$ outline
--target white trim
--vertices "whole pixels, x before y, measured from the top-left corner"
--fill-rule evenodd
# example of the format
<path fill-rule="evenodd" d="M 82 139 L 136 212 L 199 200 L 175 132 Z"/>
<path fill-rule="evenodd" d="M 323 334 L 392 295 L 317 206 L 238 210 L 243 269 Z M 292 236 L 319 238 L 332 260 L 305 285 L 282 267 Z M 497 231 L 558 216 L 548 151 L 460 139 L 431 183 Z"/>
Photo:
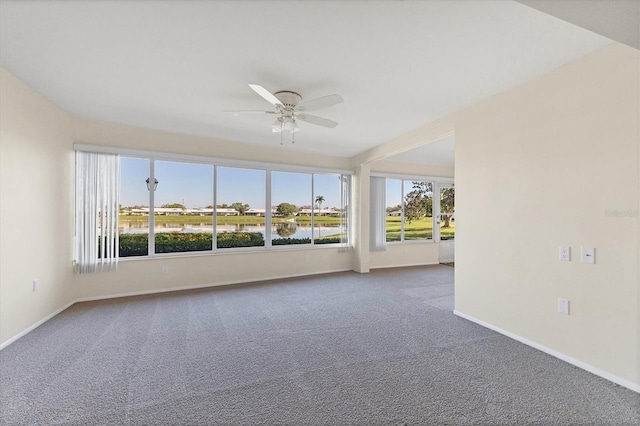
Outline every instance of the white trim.
<path fill-rule="evenodd" d="M 564 354 L 505 330 L 458 311 L 454 309 L 453 313 L 458 316 L 511 338 L 517 341 L 541 351 L 598 376 L 636 392 L 640 394 L 640 383 L 635 383 L 617 376 Z"/>
<path fill-rule="evenodd" d="M 370 270 L 384 269 L 395 268 L 409 267 L 420 266 L 431 266 L 438 265 L 441 263 L 437 262 L 432 262 L 428 263 L 417 263 L 401 264 L 393 265 L 375 266 L 371 266 L 370 264 Z"/>
<path fill-rule="evenodd" d="M 454 177 L 423 176 L 417 175 L 408 175 L 391 173 L 375 172 L 371 172 L 369 177 L 382 177 L 392 179 L 409 180 L 413 181 L 434 182 L 441 183 L 454 184 Z"/>
<path fill-rule="evenodd" d="M 392 245 L 407 244 L 426 243 L 430 244 L 439 243 L 432 238 L 428 239 L 424 238 L 426 239 L 414 239 L 398 241 L 389 241 L 385 243 L 388 245 Z"/>
<path fill-rule="evenodd" d="M 38 321 L 26 329 L 22 331 L 16 335 L 10 338 L 1 344 L 0 345 L 0 350 L 1 350 L 8 346 L 20 338 L 24 336 L 46 322 L 60 313 L 72 306 L 77 301 L 73 301 L 56 310 L 52 313 L 44 318 Z"/>
<path fill-rule="evenodd" d="M 195 162 L 207 164 L 211 164 L 226 167 L 239 167 L 275 171 L 340 174 L 351 175 L 355 174 L 354 170 L 348 170 L 283 164 L 231 159 L 226 159 L 213 157 L 172 153 L 121 148 L 108 146 L 74 143 L 73 147 L 75 151 L 116 154 L 125 156 L 142 157 L 154 160 L 174 161 Z"/>

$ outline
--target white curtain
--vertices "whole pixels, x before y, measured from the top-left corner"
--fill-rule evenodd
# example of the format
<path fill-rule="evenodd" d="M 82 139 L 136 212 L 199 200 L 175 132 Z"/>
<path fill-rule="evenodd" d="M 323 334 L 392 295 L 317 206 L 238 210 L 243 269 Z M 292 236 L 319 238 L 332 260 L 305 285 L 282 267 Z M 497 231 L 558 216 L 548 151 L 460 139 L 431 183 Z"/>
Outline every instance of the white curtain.
<path fill-rule="evenodd" d="M 383 177 L 370 177 L 370 251 L 386 251 L 386 179 Z"/>
<path fill-rule="evenodd" d="M 118 221 L 119 217 L 119 155 L 95 153 L 76 151 L 75 224 L 75 262 L 80 273 L 93 273 L 99 271 L 117 270 L 119 246 Z"/>

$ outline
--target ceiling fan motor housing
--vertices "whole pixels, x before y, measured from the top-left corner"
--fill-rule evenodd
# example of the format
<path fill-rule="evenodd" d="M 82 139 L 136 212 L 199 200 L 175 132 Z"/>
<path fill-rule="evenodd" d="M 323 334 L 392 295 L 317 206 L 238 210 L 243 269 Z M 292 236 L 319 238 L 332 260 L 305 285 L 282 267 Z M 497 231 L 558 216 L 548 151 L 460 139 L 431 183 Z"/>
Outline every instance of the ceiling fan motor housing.
<path fill-rule="evenodd" d="M 280 108 L 283 116 L 288 118 L 293 117 L 293 113 L 296 106 L 301 103 L 302 99 L 301 95 L 295 92 L 289 91 L 281 91 L 274 93 L 275 97 L 282 102 L 283 106 Z"/>

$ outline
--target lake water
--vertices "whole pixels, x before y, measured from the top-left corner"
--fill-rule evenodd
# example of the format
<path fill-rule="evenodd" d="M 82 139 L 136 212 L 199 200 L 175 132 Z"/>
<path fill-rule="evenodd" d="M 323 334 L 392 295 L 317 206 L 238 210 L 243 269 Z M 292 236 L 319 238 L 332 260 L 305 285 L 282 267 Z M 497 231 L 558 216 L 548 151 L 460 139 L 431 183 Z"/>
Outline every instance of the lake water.
<path fill-rule="evenodd" d="M 303 226 L 291 223 L 272 224 L 272 238 L 303 238 L 322 237 L 339 234 L 345 229 L 340 225 L 315 225 L 313 228 L 313 235 L 311 226 Z M 206 232 L 212 233 L 212 224 L 200 223 L 202 224 L 166 224 L 156 225 L 154 229 L 154 233 L 169 232 L 194 233 Z M 217 225 L 217 232 L 259 232 L 265 235 L 266 230 L 265 225 L 257 225 L 243 224 L 231 225 Z M 149 233 L 148 223 L 141 221 L 120 221 L 120 232 L 133 234 L 140 233 Z"/>

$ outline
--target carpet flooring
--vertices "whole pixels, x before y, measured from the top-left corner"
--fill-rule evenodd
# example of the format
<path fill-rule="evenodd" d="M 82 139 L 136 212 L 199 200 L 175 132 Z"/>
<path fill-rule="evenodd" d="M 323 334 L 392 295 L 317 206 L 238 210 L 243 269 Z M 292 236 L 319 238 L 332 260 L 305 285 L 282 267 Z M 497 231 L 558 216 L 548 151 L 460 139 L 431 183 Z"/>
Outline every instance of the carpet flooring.
<path fill-rule="evenodd" d="M 341 273 L 244 285 L 77 303 L 0 352 L 0 423 L 27 425 L 75 424 L 80 425 L 395 425 L 564 425 L 640 425 L 640 395 L 452 314 L 454 267 L 436 266 L 373 271 L 369 274 Z"/>

